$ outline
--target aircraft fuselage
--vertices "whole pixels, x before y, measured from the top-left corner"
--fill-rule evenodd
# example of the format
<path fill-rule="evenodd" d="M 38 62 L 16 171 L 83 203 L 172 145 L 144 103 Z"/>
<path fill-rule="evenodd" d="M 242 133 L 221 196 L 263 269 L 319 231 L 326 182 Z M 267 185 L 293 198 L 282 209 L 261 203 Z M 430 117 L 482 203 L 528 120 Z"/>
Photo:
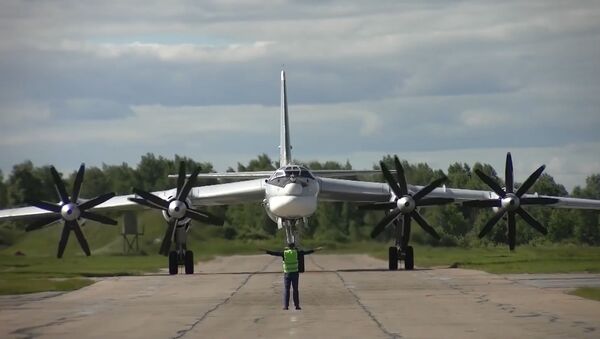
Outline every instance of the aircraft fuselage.
<path fill-rule="evenodd" d="M 309 217 L 316 211 L 319 188 L 319 183 L 309 170 L 301 166 L 293 165 L 288 165 L 278 169 L 270 178 L 266 180 L 265 191 L 265 201 L 264 206 L 266 211 L 270 218 L 276 222 L 279 218 L 290 220 L 305 218 Z"/>

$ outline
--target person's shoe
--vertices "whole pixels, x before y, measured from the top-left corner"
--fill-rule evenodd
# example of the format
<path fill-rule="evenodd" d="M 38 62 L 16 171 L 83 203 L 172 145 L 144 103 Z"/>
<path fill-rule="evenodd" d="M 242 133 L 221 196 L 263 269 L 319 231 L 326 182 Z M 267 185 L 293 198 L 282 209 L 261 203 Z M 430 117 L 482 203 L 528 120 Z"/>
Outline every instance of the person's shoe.
<path fill-rule="evenodd" d="M 295 309 L 297 310 L 301 310 L 301 307 L 300 306 L 296 306 Z"/>
<path fill-rule="evenodd" d="M 288 307 L 283 307 L 283 310 L 288 310 Z"/>

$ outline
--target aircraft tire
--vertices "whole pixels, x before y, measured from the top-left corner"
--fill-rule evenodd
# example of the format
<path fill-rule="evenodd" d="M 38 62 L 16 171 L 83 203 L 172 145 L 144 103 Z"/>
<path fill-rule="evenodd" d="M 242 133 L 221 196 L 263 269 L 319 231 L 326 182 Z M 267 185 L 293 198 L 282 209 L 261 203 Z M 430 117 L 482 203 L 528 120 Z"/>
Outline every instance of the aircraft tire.
<path fill-rule="evenodd" d="M 389 270 L 397 270 L 398 268 L 398 251 L 396 247 L 389 247 L 388 252 L 389 266 L 388 264 Z"/>
<path fill-rule="evenodd" d="M 194 267 L 193 252 L 189 250 L 185 252 L 184 264 L 185 266 L 185 273 L 188 274 L 194 274 Z"/>
<path fill-rule="evenodd" d="M 406 251 L 405 260 L 405 270 L 413 270 L 414 268 L 414 251 L 412 246 L 408 246 Z"/>
<path fill-rule="evenodd" d="M 178 263 L 177 252 L 173 251 L 172 251 L 170 252 L 169 253 L 169 273 L 170 275 L 174 275 L 178 273 Z"/>

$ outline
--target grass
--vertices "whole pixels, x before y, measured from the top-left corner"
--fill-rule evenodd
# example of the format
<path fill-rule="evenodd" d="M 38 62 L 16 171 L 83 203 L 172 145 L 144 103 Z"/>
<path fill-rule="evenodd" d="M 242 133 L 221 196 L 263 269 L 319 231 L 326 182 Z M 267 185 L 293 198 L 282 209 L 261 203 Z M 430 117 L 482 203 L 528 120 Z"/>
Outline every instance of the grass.
<path fill-rule="evenodd" d="M 75 238 L 71 237 L 62 260 L 55 259 L 56 247 L 63 224 L 56 224 L 38 231 L 20 235 L 16 244 L 0 251 L 0 294 L 33 292 L 38 291 L 76 289 L 91 283 L 90 277 L 125 275 L 137 275 L 158 270 L 167 266 L 166 258 L 156 254 L 165 229 L 162 219 L 152 212 L 140 213 L 138 221 L 146 230 L 140 241 L 140 249 L 152 255 L 127 256 L 115 254 L 122 252 L 122 240 L 119 227 L 101 225 L 91 222 L 85 225 L 84 231 L 92 249 L 92 257 L 83 256 Z M 446 248 L 415 245 L 415 265 L 422 267 L 456 267 L 476 269 L 494 273 L 543 273 L 600 272 L 600 247 L 593 247 L 561 245 L 535 246 L 522 246 L 512 253 L 505 247 L 463 248 Z M 211 226 L 195 225 L 189 235 L 189 244 L 194 252 L 196 260 L 207 260 L 218 255 L 247 254 L 261 254 L 260 248 L 281 249 L 283 242 L 283 232 L 278 232 L 275 239 L 251 241 L 234 240 L 230 241 L 215 236 L 219 230 Z M 323 245 L 325 254 L 365 253 L 387 261 L 387 248 L 389 244 L 371 241 L 344 243 L 325 241 L 308 240 L 302 243 L 307 249 Z M 23 252 L 27 256 L 13 256 L 18 251 Z"/>
<path fill-rule="evenodd" d="M 581 287 L 583 288 L 579 288 L 572 292 L 570 294 L 593 300 L 600 301 L 600 288 L 598 287 Z"/>
<path fill-rule="evenodd" d="M 423 267 L 455 267 L 475 269 L 497 274 L 510 273 L 543 273 L 600 272 L 600 247 L 565 246 L 550 246 L 541 247 L 525 246 L 519 247 L 512 253 L 504 247 L 464 248 L 450 248 L 419 246 L 415 246 L 415 265 Z M 379 258 L 387 260 L 387 249 L 369 252 Z"/>
<path fill-rule="evenodd" d="M 157 256 L 98 256 L 86 257 L 82 256 L 66 257 L 60 260 L 53 257 L 37 257 L 0 255 L 0 294 L 16 294 L 46 291 L 66 291 L 80 288 L 92 284 L 93 280 L 88 278 L 95 277 L 125 275 L 138 275 L 143 273 L 156 271 L 164 265 L 164 258 Z"/>

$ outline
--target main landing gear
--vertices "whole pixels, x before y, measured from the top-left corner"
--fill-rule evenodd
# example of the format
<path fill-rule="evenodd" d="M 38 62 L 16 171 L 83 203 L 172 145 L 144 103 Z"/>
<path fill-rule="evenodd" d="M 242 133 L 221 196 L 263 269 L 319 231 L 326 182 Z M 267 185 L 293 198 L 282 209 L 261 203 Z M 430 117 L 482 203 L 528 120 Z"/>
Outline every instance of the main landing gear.
<path fill-rule="evenodd" d="M 169 274 L 173 275 L 178 274 L 178 270 L 181 265 L 185 267 L 185 274 L 194 274 L 194 267 L 193 252 L 189 250 L 184 250 L 182 251 L 171 251 L 169 254 Z"/>
<path fill-rule="evenodd" d="M 405 270 L 414 270 L 414 251 L 412 246 L 407 246 L 404 251 L 401 247 L 392 246 L 394 247 L 389 247 L 388 252 L 388 262 L 389 270 L 397 270 L 399 261 L 404 261 L 404 266 Z"/>

